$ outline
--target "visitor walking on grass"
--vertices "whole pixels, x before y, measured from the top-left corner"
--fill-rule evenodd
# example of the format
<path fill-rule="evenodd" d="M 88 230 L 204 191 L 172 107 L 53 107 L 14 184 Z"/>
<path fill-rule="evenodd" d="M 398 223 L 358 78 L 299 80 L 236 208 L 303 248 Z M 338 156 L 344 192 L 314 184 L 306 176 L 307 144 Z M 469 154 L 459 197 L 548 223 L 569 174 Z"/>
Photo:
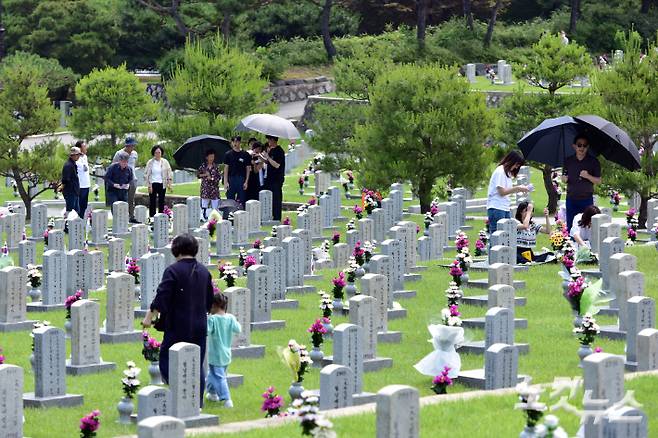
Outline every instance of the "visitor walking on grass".
<path fill-rule="evenodd" d="M 71 211 L 75 211 L 80 217 L 80 209 L 79 202 L 80 188 L 76 161 L 77 162 L 81 153 L 79 148 L 74 146 L 70 148 L 69 158 L 65 163 L 62 169 L 61 184 L 62 182 L 62 192 L 65 202 L 66 217 Z"/>
<path fill-rule="evenodd" d="M 90 178 L 90 172 L 87 154 L 87 144 L 83 141 L 77 141 L 74 146 L 79 148 L 81 153 L 76 163 L 80 190 L 79 197 L 79 216 L 84 219 L 85 217 L 88 206 L 88 199 L 91 179 Z"/>
<path fill-rule="evenodd" d="M 128 160 L 128 165 L 132 171 L 133 179 L 130 183 L 128 188 L 127 197 L 129 212 L 130 223 L 138 223 L 134 216 L 135 196 L 137 180 L 135 173 L 135 169 L 138 158 L 138 155 L 135 149 L 137 142 L 134 137 L 127 137 L 124 142 L 124 148 L 116 152 L 113 159 L 113 163 L 119 162 L 119 154 L 123 152 L 127 153 L 129 157 Z"/>
<path fill-rule="evenodd" d="M 204 362 L 206 347 L 207 323 L 207 314 L 211 309 L 213 301 L 213 287 L 210 273 L 204 265 L 197 262 L 195 257 L 198 251 L 198 244 L 196 238 L 190 234 L 186 233 L 177 236 L 173 239 L 171 251 L 177 261 L 165 269 L 156 294 L 142 322 L 143 328 L 148 328 L 153 324 L 154 318 L 162 318 L 161 322 L 156 324 L 156 329 L 162 329 L 164 333 L 160 351 L 159 364 L 161 373 L 165 382 L 169 383 L 169 348 L 180 341 L 195 344 L 200 347 L 200 363 Z M 202 400 L 205 386 L 204 368 L 200 366 L 200 396 Z"/>
<path fill-rule="evenodd" d="M 487 194 L 487 216 L 489 221 L 490 233 L 493 234 L 497 229 L 497 223 L 499 219 L 511 218 L 510 203 L 509 195 L 513 193 L 526 193 L 530 190 L 530 186 L 521 185 L 513 186 L 512 178 L 516 177 L 521 167 L 526 162 L 518 151 L 510 151 L 500 162 L 494 171 L 490 179 Z"/>
<path fill-rule="evenodd" d="M 165 202 L 165 195 L 167 190 L 172 190 L 173 174 L 170 164 L 163 156 L 165 150 L 159 145 L 155 145 L 151 150 L 152 158 L 147 162 L 145 172 L 145 182 L 148 189 L 149 197 L 149 216 L 152 218 L 156 213 L 156 204 L 158 213 L 163 213 Z"/>
<path fill-rule="evenodd" d="M 285 153 L 282 148 L 278 145 L 278 137 L 266 135 L 267 143 L 266 151 L 260 154 L 261 159 L 265 162 L 266 168 L 265 185 L 265 189 L 272 191 L 272 208 L 273 220 L 280 221 L 282 214 L 282 189 L 285 179 Z"/>
<path fill-rule="evenodd" d="M 575 150 L 575 154 L 565 159 L 563 167 L 562 177 L 562 181 L 567 183 L 566 210 L 567 227 L 571 228 L 576 215 L 584 212 L 586 208 L 594 204 L 593 196 L 594 186 L 601 183 L 601 167 L 597 158 L 588 154 L 589 146 L 589 141 L 587 137 L 583 135 L 578 135 L 574 141 L 573 147 Z"/>
<path fill-rule="evenodd" d="M 215 153 L 211 148 L 205 151 L 205 162 L 199 168 L 197 172 L 197 177 L 201 180 L 200 187 L 201 206 L 204 220 L 208 219 L 209 209 L 218 209 L 219 205 L 219 185 L 221 178 L 221 172 L 218 166 L 215 162 Z M 192 220 L 198 220 L 198 218 L 189 218 Z"/>
<path fill-rule="evenodd" d="M 232 314 L 226 312 L 228 303 L 227 297 L 220 292 L 214 295 L 211 313 L 208 317 L 207 327 L 208 335 L 209 354 L 208 359 L 209 369 L 207 391 L 207 396 L 208 400 L 216 402 L 224 402 L 224 407 L 229 408 L 233 407 L 227 380 L 227 369 L 231 362 L 232 358 L 231 348 L 233 340 L 233 335 L 241 332 L 241 325 Z"/>
<path fill-rule="evenodd" d="M 231 141 L 231 150 L 227 151 L 224 158 L 224 186 L 226 193 L 227 199 L 238 201 L 244 208 L 246 201 L 246 192 L 248 188 L 249 179 L 249 175 L 251 168 L 251 157 L 249 153 L 241 149 L 241 136 L 234 136 Z"/>

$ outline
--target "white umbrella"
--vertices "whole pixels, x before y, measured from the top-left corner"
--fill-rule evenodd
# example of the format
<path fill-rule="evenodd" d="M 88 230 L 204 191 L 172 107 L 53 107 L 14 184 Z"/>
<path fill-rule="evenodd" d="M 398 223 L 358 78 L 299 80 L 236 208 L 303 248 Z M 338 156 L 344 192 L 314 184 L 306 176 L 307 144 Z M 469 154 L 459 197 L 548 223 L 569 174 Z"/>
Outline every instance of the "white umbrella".
<path fill-rule="evenodd" d="M 280 138 L 291 139 L 297 139 L 302 137 L 293 123 L 286 119 L 275 115 L 267 114 L 252 114 L 242 119 L 240 123 L 235 129 L 238 131 L 255 131 L 267 135 L 275 136 Z"/>

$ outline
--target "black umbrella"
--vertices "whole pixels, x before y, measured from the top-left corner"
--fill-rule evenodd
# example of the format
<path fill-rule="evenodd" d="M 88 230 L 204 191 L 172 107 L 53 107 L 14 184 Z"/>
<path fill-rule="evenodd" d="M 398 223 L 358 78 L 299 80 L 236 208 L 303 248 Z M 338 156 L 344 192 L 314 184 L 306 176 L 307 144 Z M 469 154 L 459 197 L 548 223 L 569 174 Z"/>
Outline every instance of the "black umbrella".
<path fill-rule="evenodd" d="M 526 160 L 528 160 L 551 165 L 553 167 L 561 167 L 568 156 L 575 154 L 573 147 L 574 140 L 579 131 L 579 123 L 570 116 L 563 116 L 545 120 L 539 125 L 525 135 L 517 144 L 523 153 Z"/>
<path fill-rule="evenodd" d="M 637 147 L 631 139 L 629 135 L 615 124 L 595 115 L 581 115 L 573 118 L 581 124 L 581 132 L 587 136 L 592 149 L 610 161 L 618 164 L 630 170 L 638 170 L 641 168 L 639 151 Z"/>
<path fill-rule="evenodd" d="M 210 149 L 215 152 L 215 163 L 222 163 L 225 154 L 231 147 L 229 141 L 222 137 L 208 134 L 188 138 L 183 145 L 176 150 L 173 156 L 178 166 L 182 168 L 186 168 L 197 169 L 205 160 L 205 156 L 206 150 Z"/>

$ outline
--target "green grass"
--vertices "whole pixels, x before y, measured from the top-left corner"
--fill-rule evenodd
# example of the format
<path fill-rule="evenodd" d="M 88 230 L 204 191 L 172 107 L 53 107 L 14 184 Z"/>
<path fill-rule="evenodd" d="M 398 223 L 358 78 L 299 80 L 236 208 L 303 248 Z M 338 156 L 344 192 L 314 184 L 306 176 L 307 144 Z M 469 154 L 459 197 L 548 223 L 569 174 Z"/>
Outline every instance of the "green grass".
<path fill-rule="evenodd" d="M 528 298 L 528 306 L 516 308 L 517 316 L 529 319 L 529 329 L 516 331 L 516 341 L 530 343 L 530 355 L 520 357 L 519 372 L 533 376 L 535 383 L 549 383 L 557 376 L 579 376 L 577 351 L 578 343 L 571 333 L 572 312 L 560 292 L 560 282 L 557 265 L 542 265 L 514 275 L 527 282 L 527 288 L 517 293 Z M 118 425 L 116 406 L 122 395 L 120 377 L 126 361 L 134 359 L 142 368 L 142 382 L 148 383 L 147 364 L 142 358 L 140 344 L 102 345 L 103 360 L 117 362 L 118 368 L 115 372 L 89 376 L 67 377 L 68 392 L 85 394 L 85 404 L 81 407 L 64 409 L 26 410 L 25 435 L 35 437 L 68 437 L 76 435 L 79 417 L 94 409 L 102 411 L 100 437 L 105 437 L 135 433 L 135 427 Z M 276 355 L 277 347 L 286 345 L 290 337 L 309 345 L 310 341 L 306 328 L 320 315 L 317 295 L 294 296 L 301 302 L 299 310 L 274 310 L 273 319 L 287 320 L 286 329 L 266 332 L 252 332 L 252 343 L 266 345 L 266 357 L 261 360 L 235 359 L 229 371 L 245 375 L 245 386 L 231 390 L 236 408 L 227 411 L 209 403 L 203 411 L 219 415 L 222 423 L 262 418 L 260 394 L 272 384 L 286 400 L 291 377 Z M 449 280 L 446 270 L 438 266 L 440 262 L 430 262 L 420 281 L 406 286 L 418 290 L 418 297 L 400 302 L 408 311 L 408 318 L 389 321 L 389 329 L 403 332 L 403 342 L 399 344 L 380 344 L 377 351 L 380 356 L 394 358 L 393 368 L 364 375 L 364 390 L 374 392 L 389 384 L 407 384 L 418 388 L 422 396 L 431 395 L 430 380 L 416 372 L 412 365 L 431 351 L 426 324 L 436 319 L 445 302 L 443 292 Z M 443 404 L 424 408 L 421 419 L 424 436 L 481 436 L 480 424 L 488 424 L 495 429 L 497 437 L 520 433 L 523 415 L 512 410 L 515 397 L 509 396 Z M 33 390 L 33 375 L 28 361 L 31 342 L 28 332 L 3 334 L 0 342 L 7 363 L 18 364 L 25 369 L 25 393 Z M 658 378 L 632 382 L 629 387 L 638 389 L 638 400 L 644 403 L 653 425 L 658 417 L 655 394 L 658 386 Z M 361 430 L 372 437 L 374 429 L 374 415 L 362 415 L 351 418 L 342 418 L 335 421 L 339 436 L 353 436 L 354 430 Z M 636 246 L 626 250 L 638 257 L 638 269 L 649 274 L 658 262 L 658 254 L 653 247 Z M 302 201 L 309 197 L 297 194 L 297 176 L 294 172 L 286 178 L 284 199 Z M 45 314 L 29 313 L 29 319 L 49 319 L 55 326 L 63 327 L 64 311 Z M 623 354 L 623 342 L 600 339 L 595 344 L 609 353 Z M 482 368 L 483 357 L 462 354 L 463 369 Z M 646 295 L 658 299 L 658 276 L 646 275 Z M 312 369 L 303 383 L 307 389 L 319 388 L 319 369 Z M 311 284 L 328 291 L 335 271 L 323 271 L 323 280 Z M 193 195 L 198 194 L 198 183 L 176 186 L 175 193 Z M 462 306 L 464 317 L 482 316 L 486 311 L 482 308 Z M 298 435 L 298 426 L 292 425 L 276 430 L 276 436 Z M 101 318 L 104 318 L 106 299 L 104 291 L 90 293 L 101 305 Z M 474 228 L 468 233 L 473 243 L 483 221 L 468 221 Z M 566 414 L 560 414 L 572 434 L 577 423 Z M 482 330 L 469 330 L 466 335 L 472 339 L 484 339 Z M 271 435 L 271 431 L 256 431 L 243 435 L 248 437 Z M 450 392 L 460 392 L 470 390 L 456 383 Z M 347 321 L 346 317 L 334 316 L 334 326 Z M 541 235 L 537 246 L 548 246 L 547 238 Z M 331 340 L 322 346 L 326 354 L 331 354 Z M 537 172 L 532 172 L 532 181 L 541 188 Z M 422 215 L 411 215 L 409 219 L 422 224 Z M 481 294 L 481 290 L 465 289 L 466 295 Z M 614 324 L 614 319 L 600 318 L 601 324 Z M 487 273 L 472 273 L 473 278 L 485 278 Z M 354 201 L 343 199 L 343 206 L 354 206 Z M 541 205 L 542 190 L 538 190 L 536 202 Z M 296 213 L 289 212 L 292 223 L 296 223 Z M 43 244 L 39 241 L 37 253 L 42 253 Z M 337 224 L 344 237 L 344 224 Z M 238 279 L 238 285 L 245 285 L 245 279 Z M 452 254 L 446 254 L 446 263 Z"/>

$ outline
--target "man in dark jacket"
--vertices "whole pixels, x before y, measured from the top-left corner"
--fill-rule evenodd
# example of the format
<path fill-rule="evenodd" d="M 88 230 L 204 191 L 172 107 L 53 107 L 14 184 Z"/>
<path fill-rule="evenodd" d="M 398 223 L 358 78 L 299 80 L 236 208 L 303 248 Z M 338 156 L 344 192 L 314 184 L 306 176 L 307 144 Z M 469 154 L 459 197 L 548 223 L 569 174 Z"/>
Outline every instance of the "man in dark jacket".
<path fill-rule="evenodd" d="M 114 202 L 121 201 L 128 202 L 128 193 L 130 185 L 134 178 L 132 170 L 128 165 L 129 154 L 120 150 L 118 154 L 118 161 L 110 166 L 106 171 L 105 178 L 108 202 L 109 206 L 112 206 Z"/>
<path fill-rule="evenodd" d="M 267 151 L 260 154 L 261 159 L 265 162 L 267 167 L 265 181 L 265 187 L 272 192 L 272 204 L 273 220 L 280 221 L 282 214 L 282 188 L 285 178 L 285 153 L 282 148 L 278 145 L 278 137 L 267 135 Z"/>
<path fill-rule="evenodd" d="M 69 155 L 69 158 L 63 166 L 61 179 L 62 185 L 62 192 L 66 205 L 66 213 L 67 217 L 71 211 L 75 211 L 81 217 L 79 202 L 80 189 L 78 177 L 76 161 L 79 159 L 81 152 L 78 147 L 71 147 Z"/>

